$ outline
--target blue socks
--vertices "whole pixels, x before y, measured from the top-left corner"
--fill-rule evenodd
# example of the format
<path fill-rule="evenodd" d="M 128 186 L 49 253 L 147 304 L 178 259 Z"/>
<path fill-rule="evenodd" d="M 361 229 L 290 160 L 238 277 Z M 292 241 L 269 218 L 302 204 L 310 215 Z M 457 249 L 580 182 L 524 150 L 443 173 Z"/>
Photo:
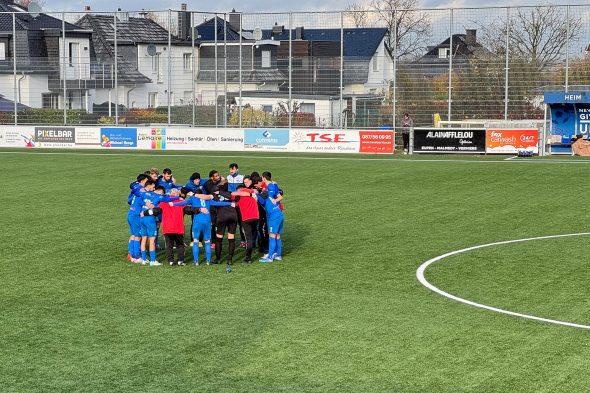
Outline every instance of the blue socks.
<path fill-rule="evenodd" d="M 156 261 L 156 251 L 149 251 L 150 258 L 150 262 L 152 262 Z"/>
<path fill-rule="evenodd" d="M 268 258 L 271 259 L 273 258 L 277 244 L 277 239 L 275 238 L 269 237 L 269 247 Z"/>
<path fill-rule="evenodd" d="M 134 243 L 133 245 L 134 240 L 129 240 L 128 247 L 128 252 L 132 257 L 133 255 L 133 251 Z"/>
<path fill-rule="evenodd" d="M 147 255 L 145 250 L 141 250 L 141 256 L 143 260 L 146 260 L 147 259 Z"/>
<path fill-rule="evenodd" d="M 199 252 L 198 241 L 194 242 L 193 243 L 192 249 L 193 253 L 194 261 L 196 264 L 198 261 Z"/>
<path fill-rule="evenodd" d="M 275 254 L 276 252 L 277 256 L 281 256 L 282 254 L 282 239 L 278 238 L 276 240 L 276 249 Z"/>
<path fill-rule="evenodd" d="M 132 249 L 131 253 L 132 257 L 137 258 L 141 257 L 140 256 L 141 251 L 140 250 L 140 241 L 138 240 L 132 240 Z"/>
<path fill-rule="evenodd" d="M 205 249 L 206 259 L 207 262 L 210 262 L 211 260 L 212 253 L 211 248 L 211 243 L 209 242 L 204 242 L 203 245 Z"/>

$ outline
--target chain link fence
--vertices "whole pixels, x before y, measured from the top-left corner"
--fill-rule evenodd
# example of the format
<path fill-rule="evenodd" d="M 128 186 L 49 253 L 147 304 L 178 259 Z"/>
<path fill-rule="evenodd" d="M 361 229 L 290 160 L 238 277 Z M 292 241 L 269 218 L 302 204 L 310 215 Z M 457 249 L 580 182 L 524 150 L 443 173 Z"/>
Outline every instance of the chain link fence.
<path fill-rule="evenodd" d="M 0 13 L 0 124 L 176 124 L 213 127 L 280 127 L 357 128 L 400 127 L 402 115 L 409 112 L 415 126 L 430 125 L 438 121 L 543 119 L 543 91 L 587 91 L 590 84 L 589 25 L 590 6 L 548 6 L 497 8 L 432 9 L 278 13 L 210 13 L 189 11 L 184 4 L 180 10 L 96 12 L 28 12 L 16 7 Z"/>

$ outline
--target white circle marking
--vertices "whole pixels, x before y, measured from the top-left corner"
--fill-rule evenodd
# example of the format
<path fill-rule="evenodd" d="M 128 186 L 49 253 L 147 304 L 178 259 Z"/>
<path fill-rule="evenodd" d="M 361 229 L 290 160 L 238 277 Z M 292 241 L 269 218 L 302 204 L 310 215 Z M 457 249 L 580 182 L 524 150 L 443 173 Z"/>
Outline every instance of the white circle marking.
<path fill-rule="evenodd" d="M 423 263 L 416 272 L 417 278 L 421 284 L 432 291 L 450 299 L 472 306 L 511 316 L 539 321 L 554 324 L 571 327 L 590 330 L 590 326 L 586 325 L 556 320 L 544 318 L 526 314 L 519 313 L 490 306 L 474 302 L 451 294 L 442 290 L 428 282 L 424 277 L 424 273 L 427 268 L 434 263 L 451 256 L 478 249 L 507 244 L 538 240 L 557 238 L 580 236 L 590 235 L 590 232 L 579 233 L 556 235 L 520 239 L 497 242 L 469 247 L 444 254 L 431 259 Z"/>

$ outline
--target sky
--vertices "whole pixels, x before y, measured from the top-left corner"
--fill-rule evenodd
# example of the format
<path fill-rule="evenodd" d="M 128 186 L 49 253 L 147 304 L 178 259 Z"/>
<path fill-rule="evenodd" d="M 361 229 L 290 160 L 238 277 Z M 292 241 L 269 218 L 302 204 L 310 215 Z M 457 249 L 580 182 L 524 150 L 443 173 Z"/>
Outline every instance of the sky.
<path fill-rule="evenodd" d="M 342 1 L 334 0 L 301 0 L 293 2 L 270 0 L 257 0 L 253 1 L 235 0 L 217 0 L 213 2 L 182 0 L 130 0 L 124 1 L 114 0 L 39 0 L 43 5 L 43 9 L 47 11 L 83 11 L 85 5 L 90 5 L 93 11 L 114 11 L 118 8 L 127 11 L 146 9 L 160 10 L 165 9 L 179 9 L 182 2 L 187 3 L 189 10 L 204 11 L 229 12 L 234 8 L 238 11 L 247 12 L 327 11 L 336 11 L 344 9 L 350 3 L 369 3 L 365 0 L 346 0 Z M 478 7 L 534 5 L 541 3 L 560 5 L 569 4 L 573 5 L 590 4 L 590 0 L 545 1 L 532 0 L 421 0 L 421 8 Z"/>

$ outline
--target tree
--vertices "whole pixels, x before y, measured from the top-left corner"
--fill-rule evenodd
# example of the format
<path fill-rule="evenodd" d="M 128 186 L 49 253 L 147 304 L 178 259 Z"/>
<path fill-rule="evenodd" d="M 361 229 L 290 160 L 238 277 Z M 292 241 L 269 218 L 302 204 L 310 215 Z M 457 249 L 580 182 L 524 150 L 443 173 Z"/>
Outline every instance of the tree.
<path fill-rule="evenodd" d="M 424 11 L 418 10 L 418 0 L 373 0 L 370 4 L 370 8 L 378 17 L 379 24 L 384 22 L 389 31 L 388 45 L 391 50 L 397 49 L 397 55 L 399 59 L 406 56 L 419 56 L 427 46 L 427 41 L 431 35 L 431 22 L 429 14 Z"/>
<path fill-rule="evenodd" d="M 581 17 L 570 14 L 568 21 L 564 12 L 565 7 L 547 6 L 537 6 L 530 8 L 518 8 L 512 9 L 509 22 L 505 19 L 482 27 L 486 44 L 491 49 L 499 54 L 505 54 L 506 36 L 507 28 L 510 56 L 527 61 L 531 67 L 539 71 L 552 65 L 563 58 L 565 54 L 564 50 L 567 45 L 581 36 L 582 21 Z"/>
<path fill-rule="evenodd" d="M 345 17 L 349 18 L 352 22 L 356 28 L 361 28 L 367 26 L 369 21 L 369 11 L 366 10 L 365 7 L 360 4 L 349 4 L 345 10 Z"/>

